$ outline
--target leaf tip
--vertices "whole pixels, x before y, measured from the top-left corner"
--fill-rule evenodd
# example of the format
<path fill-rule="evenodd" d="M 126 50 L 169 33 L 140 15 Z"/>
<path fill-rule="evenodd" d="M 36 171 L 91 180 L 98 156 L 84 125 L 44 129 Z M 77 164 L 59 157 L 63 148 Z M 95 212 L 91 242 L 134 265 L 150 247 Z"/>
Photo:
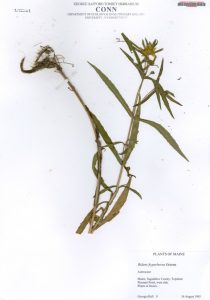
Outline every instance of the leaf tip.
<path fill-rule="evenodd" d="M 190 161 L 184 154 L 183 158 L 188 162 L 190 162 Z"/>

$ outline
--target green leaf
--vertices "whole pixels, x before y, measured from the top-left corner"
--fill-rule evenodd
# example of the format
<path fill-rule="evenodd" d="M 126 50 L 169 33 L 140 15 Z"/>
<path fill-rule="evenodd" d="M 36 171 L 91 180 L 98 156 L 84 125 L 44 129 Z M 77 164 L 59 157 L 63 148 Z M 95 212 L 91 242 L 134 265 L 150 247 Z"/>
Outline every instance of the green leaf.
<path fill-rule="evenodd" d="M 134 115 L 132 127 L 129 141 L 125 151 L 125 154 L 123 159 L 123 163 L 125 164 L 129 158 L 134 148 L 137 143 L 138 132 L 139 130 L 140 117 L 141 105 L 138 105 L 136 109 L 135 115 Z"/>
<path fill-rule="evenodd" d="M 160 68 L 159 73 L 157 79 L 158 83 L 159 81 L 163 71 L 164 59 L 162 59 Z"/>
<path fill-rule="evenodd" d="M 101 136 L 105 142 L 116 158 L 118 162 L 122 165 L 122 161 L 118 153 L 118 152 L 115 147 L 114 144 L 106 131 L 101 123 L 96 116 L 92 113 L 91 112 L 91 117 L 95 125 Z"/>
<path fill-rule="evenodd" d="M 136 190 L 130 187 L 125 187 L 127 186 L 123 185 L 121 186 L 120 187 L 120 188 L 123 187 L 129 188 L 129 190 L 136 194 L 141 200 L 142 198 L 142 197 L 140 193 Z"/>
<path fill-rule="evenodd" d="M 129 107 L 127 103 L 123 97 L 120 93 L 119 91 L 109 78 L 100 70 L 94 65 L 89 62 L 88 62 L 94 69 L 100 77 L 102 80 L 106 85 L 119 101 L 124 108 L 126 110 L 130 117 L 132 117 L 132 112 Z"/>
<path fill-rule="evenodd" d="M 181 105 L 182 104 L 172 98 L 169 94 L 172 94 L 171 92 L 168 91 L 164 91 L 163 87 L 162 86 L 159 82 L 159 81 L 158 77 L 157 80 L 153 79 L 152 77 L 146 76 L 145 79 L 151 80 L 153 82 L 155 89 L 156 96 L 161 110 L 161 101 L 160 97 L 161 97 L 164 104 L 166 108 L 172 117 L 174 118 L 172 111 L 169 104 L 168 99 L 175 103 L 179 105 Z M 163 61 L 162 59 L 162 64 L 160 65 L 163 65 Z"/>
<path fill-rule="evenodd" d="M 138 65 L 135 63 L 133 58 L 126 52 L 121 48 L 120 49 L 128 59 L 135 67 L 138 71 Z"/>
<path fill-rule="evenodd" d="M 160 94 L 158 89 L 157 86 L 155 91 L 158 102 L 160 109 L 162 109 L 161 104 Z"/>
<path fill-rule="evenodd" d="M 143 77 L 144 79 L 145 75 L 144 71 L 142 65 L 142 64 L 138 55 L 136 51 L 136 50 L 140 52 L 141 54 L 141 48 L 138 47 L 135 43 L 128 39 L 126 35 L 123 33 L 122 32 L 122 36 L 128 47 L 130 51 L 134 53 L 137 63 L 136 65 L 135 63 L 136 68 L 137 68 L 142 79 Z M 125 54 L 127 53 L 122 50 L 124 53 L 128 58 L 131 62 L 132 62 L 128 56 Z"/>
<path fill-rule="evenodd" d="M 129 186 L 129 190 L 136 194 L 141 200 L 142 198 L 142 197 L 140 193 L 136 190 L 130 187 Z M 100 191 L 100 194 L 102 194 L 106 192 L 107 190 L 108 189 L 104 189 Z M 112 188 L 118 187 L 115 185 L 113 185 L 108 187 L 111 189 Z M 119 188 L 125 187 L 128 188 L 126 185 L 123 185 L 119 186 Z"/>
<path fill-rule="evenodd" d="M 167 130 L 161 125 L 160 124 L 150 120 L 143 119 L 141 118 L 140 120 L 145 123 L 151 126 L 157 130 L 166 140 L 173 148 L 175 151 L 179 153 L 182 157 L 188 161 L 189 161 L 187 157 L 184 154 L 175 140 Z"/>
<path fill-rule="evenodd" d="M 101 190 L 100 193 L 101 194 L 105 193 L 107 190 L 107 188 L 105 188 Z M 112 187 L 113 188 L 117 186 L 115 185 L 111 185 L 113 186 L 108 186 L 108 187 L 110 191 Z"/>
<path fill-rule="evenodd" d="M 175 97 L 174 93 L 170 92 L 169 90 L 165 90 L 166 93 L 174 97 Z"/>
<path fill-rule="evenodd" d="M 134 47 L 133 48 L 134 43 L 123 33 L 121 33 L 122 36 L 128 47 L 131 52 L 133 51 Z"/>
<path fill-rule="evenodd" d="M 128 47 L 131 52 L 132 52 L 136 49 L 137 51 L 141 51 L 141 48 L 127 37 L 124 33 L 121 33 L 122 36 Z"/>
<path fill-rule="evenodd" d="M 92 164 L 92 169 L 96 177 L 98 177 L 98 171 L 96 167 L 96 166 L 98 159 L 98 153 L 96 152 L 93 157 Z"/>
<path fill-rule="evenodd" d="M 162 99 L 166 108 L 172 117 L 173 119 L 174 117 L 174 116 L 171 109 L 168 101 L 165 95 L 163 94 L 161 94 Z"/>
<path fill-rule="evenodd" d="M 172 117 L 174 118 L 173 114 L 168 101 L 166 97 L 166 94 L 162 86 L 158 83 L 158 90 L 160 94 L 164 104 L 166 108 Z"/>
<path fill-rule="evenodd" d="M 76 232 L 78 234 L 82 234 L 82 233 L 90 221 L 92 217 L 93 212 L 93 208 L 87 215 L 79 226 Z"/>
<path fill-rule="evenodd" d="M 155 91 L 155 89 L 154 89 L 150 91 L 142 100 L 140 104 L 141 104 L 141 105 L 147 101 L 154 95 Z"/>
<path fill-rule="evenodd" d="M 137 195 L 141 200 L 142 198 L 142 197 L 140 193 L 136 190 L 132 188 L 129 188 L 130 190 L 131 191 Z"/>
<path fill-rule="evenodd" d="M 95 173 L 96 178 L 98 178 L 98 168 L 97 170 L 96 165 L 98 161 L 98 152 L 96 152 L 93 157 L 92 164 L 92 168 L 94 175 Z M 100 179 L 100 183 L 104 188 L 105 189 L 111 192 L 112 192 L 111 190 L 105 182 L 102 176 Z"/>
<path fill-rule="evenodd" d="M 146 76 L 145 79 L 150 80 L 151 80 L 153 84 L 155 89 L 155 93 L 157 98 L 160 109 L 161 109 L 161 105 L 160 92 L 159 87 L 160 85 L 158 81 L 149 76 Z"/>
<path fill-rule="evenodd" d="M 118 199 L 113 206 L 111 210 L 107 215 L 102 222 L 102 224 L 103 224 L 110 221 L 119 214 L 119 213 L 121 209 L 125 203 L 127 199 L 128 196 L 131 183 L 131 177 L 130 177 L 125 187 L 120 195 Z"/>
<path fill-rule="evenodd" d="M 142 79 L 145 78 L 145 74 L 144 69 L 142 65 L 142 63 L 136 51 L 136 49 L 133 49 L 133 52 L 135 56 L 137 63 L 137 67 L 140 75 Z"/>
<path fill-rule="evenodd" d="M 183 105 L 181 103 L 177 101 L 172 97 L 168 94 L 165 96 L 171 101 L 181 106 Z M 165 90 L 165 92 L 166 92 L 166 91 Z"/>

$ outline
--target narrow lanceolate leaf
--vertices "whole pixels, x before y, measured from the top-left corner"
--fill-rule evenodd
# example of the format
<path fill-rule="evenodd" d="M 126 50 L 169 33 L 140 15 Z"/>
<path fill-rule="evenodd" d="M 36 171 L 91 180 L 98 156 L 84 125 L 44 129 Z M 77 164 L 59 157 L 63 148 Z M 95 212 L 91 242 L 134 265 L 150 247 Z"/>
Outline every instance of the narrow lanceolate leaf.
<path fill-rule="evenodd" d="M 163 71 L 164 59 L 162 59 L 162 60 L 159 72 L 157 79 L 158 83 L 159 81 Z"/>
<path fill-rule="evenodd" d="M 115 96 L 127 112 L 131 118 L 132 116 L 132 112 L 129 107 L 127 103 L 123 97 L 120 93 L 119 91 L 109 78 L 100 70 L 94 65 L 88 62 L 94 69 L 106 85 Z"/>
<path fill-rule="evenodd" d="M 140 115 L 141 105 L 138 105 L 133 119 L 133 123 L 131 131 L 130 137 L 127 148 L 126 149 L 123 161 L 124 165 L 125 164 L 129 158 L 134 148 L 137 143 L 138 131 L 139 131 Z"/>
<path fill-rule="evenodd" d="M 144 97 L 140 103 L 141 105 L 150 99 L 155 93 L 155 89 L 152 90 Z"/>
<path fill-rule="evenodd" d="M 173 97 L 168 94 L 165 96 L 171 101 L 181 106 L 182 106 L 182 104 L 174 99 Z M 166 92 L 166 91 L 165 90 L 165 92 Z"/>
<path fill-rule="evenodd" d="M 91 220 L 93 212 L 93 208 L 87 215 L 79 226 L 76 232 L 78 234 L 82 234 L 82 233 L 88 224 Z"/>
<path fill-rule="evenodd" d="M 142 198 L 142 197 L 140 193 L 136 190 L 130 187 L 129 190 L 136 194 L 141 200 Z M 122 185 L 121 187 L 120 185 L 120 189 L 122 187 L 126 187 L 126 185 Z"/>
<path fill-rule="evenodd" d="M 152 78 L 148 76 L 145 77 L 145 78 L 152 81 L 154 85 L 156 96 L 161 110 L 161 98 L 163 102 L 163 103 L 170 114 L 174 119 L 174 117 L 172 111 L 170 107 L 168 99 L 173 102 L 181 106 L 183 105 L 177 101 L 173 98 L 170 96 L 173 95 L 174 97 L 174 94 L 168 91 L 164 90 L 162 86 L 159 82 L 159 78 L 156 79 L 158 80 L 155 80 Z M 162 67 L 162 64 L 161 65 Z M 161 72 L 161 69 L 160 70 Z"/>
<path fill-rule="evenodd" d="M 160 92 L 163 102 L 166 108 L 172 117 L 173 119 L 174 117 L 174 116 L 171 109 L 168 101 L 165 95 L 166 94 L 164 94 Z"/>
<path fill-rule="evenodd" d="M 165 106 L 168 111 L 173 118 L 174 118 L 173 114 L 168 101 L 166 97 L 166 94 L 162 86 L 158 83 L 157 88 L 158 86 L 158 90 Z"/>
<path fill-rule="evenodd" d="M 129 190 L 136 194 L 141 200 L 142 198 L 142 197 L 140 193 L 136 190 L 130 187 L 129 187 Z M 104 189 L 100 191 L 100 194 L 102 194 L 106 192 L 107 190 L 108 189 Z M 119 187 L 119 188 L 123 188 L 124 187 L 128 188 L 128 187 L 125 186 L 127 185 L 122 185 L 120 186 Z M 114 188 L 116 187 L 116 185 L 113 185 L 108 187 L 111 188 L 109 189 Z"/>
<path fill-rule="evenodd" d="M 161 103 L 160 92 L 159 87 L 160 85 L 158 81 L 149 76 L 146 76 L 145 79 L 151 80 L 154 86 L 155 92 L 158 102 L 160 108 L 161 110 Z"/>
<path fill-rule="evenodd" d="M 105 142 L 116 158 L 119 163 L 122 164 L 122 161 L 118 153 L 118 152 L 115 147 L 114 144 L 106 131 L 101 123 L 96 116 L 92 113 L 91 112 L 91 117 L 95 125 L 101 136 Z"/>
<path fill-rule="evenodd" d="M 162 109 L 161 104 L 160 94 L 157 86 L 156 85 L 156 90 L 155 91 L 158 102 L 160 109 Z"/>
<path fill-rule="evenodd" d="M 166 140 L 173 148 L 175 151 L 179 153 L 182 157 L 188 161 L 189 161 L 187 157 L 184 154 L 175 140 L 167 130 L 161 125 L 160 124 L 150 120 L 142 119 L 141 117 L 140 121 L 149 125 L 156 129 Z"/>
<path fill-rule="evenodd" d="M 106 192 L 107 190 L 108 189 L 104 189 L 100 191 L 100 195 Z M 107 188 L 111 189 L 116 187 L 116 185 L 111 185 Z"/>
<path fill-rule="evenodd" d="M 120 49 L 128 59 L 130 62 L 136 66 L 136 65 L 133 58 L 125 51 L 121 48 Z"/>
<path fill-rule="evenodd" d="M 144 69 L 142 65 L 142 63 L 136 51 L 136 49 L 133 49 L 133 52 L 135 56 L 137 63 L 137 68 L 142 79 L 145 78 L 145 74 Z"/>
<path fill-rule="evenodd" d="M 122 36 L 128 47 L 131 52 L 132 52 L 136 49 L 137 51 L 141 51 L 141 48 L 127 37 L 124 33 L 121 33 Z"/>
<path fill-rule="evenodd" d="M 135 67 L 138 71 L 138 66 L 134 61 L 132 57 L 126 52 L 122 49 L 120 47 L 121 50 L 128 59 Z"/>
<path fill-rule="evenodd" d="M 125 187 L 120 195 L 118 199 L 113 206 L 113 207 L 109 213 L 107 215 L 102 222 L 103 223 L 109 222 L 110 221 L 119 214 L 119 213 L 121 209 L 125 203 L 127 199 L 129 193 L 129 189 L 131 184 L 131 177 L 130 177 Z"/>
<path fill-rule="evenodd" d="M 133 42 L 123 33 L 121 33 L 122 36 L 128 47 L 131 52 L 132 52 L 134 47 L 133 46 Z"/>
<path fill-rule="evenodd" d="M 98 170 L 96 166 L 98 161 L 98 153 L 96 152 L 93 157 L 92 164 L 92 168 L 94 175 L 95 173 L 96 178 L 98 178 Z M 102 176 L 100 179 L 100 183 L 104 188 L 105 189 L 111 192 L 111 190 L 105 182 Z"/>
<path fill-rule="evenodd" d="M 170 92 L 172 91 L 166 90 L 165 91 L 166 93 L 174 97 L 175 97 L 174 93 Z"/>

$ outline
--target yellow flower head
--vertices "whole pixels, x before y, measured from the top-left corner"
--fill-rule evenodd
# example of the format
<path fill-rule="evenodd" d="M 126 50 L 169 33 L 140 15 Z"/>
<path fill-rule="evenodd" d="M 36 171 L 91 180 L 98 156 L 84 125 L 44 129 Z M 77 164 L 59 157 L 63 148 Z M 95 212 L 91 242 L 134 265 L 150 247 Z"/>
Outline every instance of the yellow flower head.
<path fill-rule="evenodd" d="M 148 41 L 145 37 L 145 40 L 142 40 L 142 46 L 144 47 L 138 47 L 137 50 L 138 51 L 140 52 L 146 61 L 150 64 L 154 64 L 156 57 L 156 53 L 161 51 L 164 49 L 158 49 L 158 51 L 156 47 L 158 43 L 157 39 L 152 42 L 148 42 Z"/>

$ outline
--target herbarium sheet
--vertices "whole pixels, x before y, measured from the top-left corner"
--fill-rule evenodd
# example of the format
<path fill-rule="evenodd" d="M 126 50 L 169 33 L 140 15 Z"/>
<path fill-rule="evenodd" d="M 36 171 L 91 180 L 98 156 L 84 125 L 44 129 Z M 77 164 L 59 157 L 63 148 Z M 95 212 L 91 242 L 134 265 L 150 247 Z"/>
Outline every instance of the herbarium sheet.
<path fill-rule="evenodd" d="M 0 88 L 0 266 L 0 300 L 70 300 L 117 300 L 158 299 L 163 300 L 194 299 L 209 300 L 209 190 L 210 168 L 209 164 L 210 70 L 210 1 L 157 1 L 153 0 L 77 1 L 12 1 L 1 2 L 0 35 L 1 39 Z"/>

